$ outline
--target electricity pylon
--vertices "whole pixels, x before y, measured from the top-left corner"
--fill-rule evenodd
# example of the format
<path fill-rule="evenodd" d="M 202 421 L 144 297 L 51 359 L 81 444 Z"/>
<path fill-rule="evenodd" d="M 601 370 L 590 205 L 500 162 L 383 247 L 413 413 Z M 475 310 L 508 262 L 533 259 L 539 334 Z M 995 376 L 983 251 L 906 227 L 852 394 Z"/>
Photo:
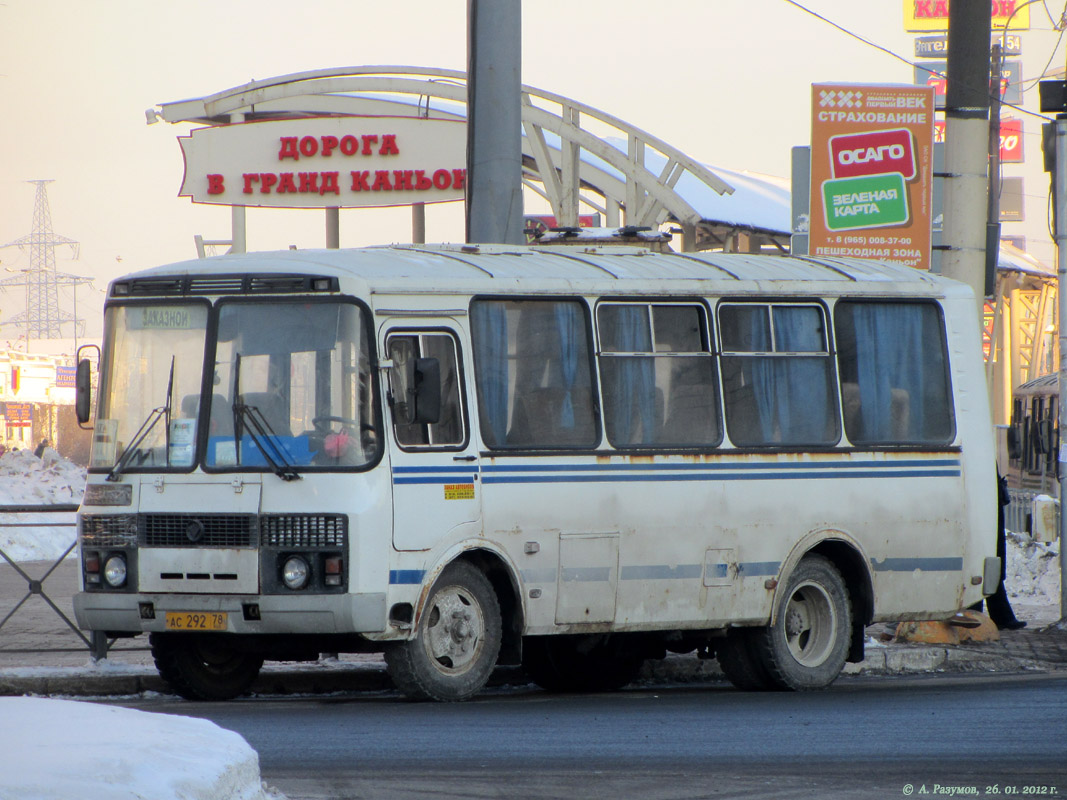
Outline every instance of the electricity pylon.
<path fill-rule="evenodd" d="M 52 180 L 33 180 L 36 187 L 32 229 L 30 233 L 0 247 L 18 246 L 21 250 L 29 246 L 31 259 L 30 268 L 13 277 L 0 280 L 0 290 L 15 286 L 24 286 L 26 290 L 26 310 L 1 323 L 0 325 L 15 325 L 24 328 L 27 348 L 31 339 L 62 339 L 62 323 L 75 322 L 76 330 L 79 321 L 75 315 L 62 310 L 59 305 L 59 285 L 76 287 L 80 284 L 91 283 L 90 278 L 56 272 L 54 249 L 61 245 L 70 245 L 76 260 L 79 254 L 78 241 L 53 233 L 46 186 Z"/>

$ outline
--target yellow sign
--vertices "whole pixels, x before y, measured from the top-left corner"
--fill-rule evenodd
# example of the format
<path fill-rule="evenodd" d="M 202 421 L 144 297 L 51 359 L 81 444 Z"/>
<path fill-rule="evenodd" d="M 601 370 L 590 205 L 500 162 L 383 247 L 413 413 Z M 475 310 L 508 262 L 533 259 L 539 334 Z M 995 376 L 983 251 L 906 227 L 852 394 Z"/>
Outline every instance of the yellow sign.
<path fill-rule="evenodd" d="M 949 23 L 949 0 L 903 0 L 904 22 L 904 29 L 910 32 L 947 31 Z M 1010 31 L 1028 30 L 1030 26 L 1030 8 L 1021 0 L 992 0 L 992 33 L 1002 32 L 1006 25 Z"/>
<path fill-rule="evenodd" d="M 472 482 L 469 484 L 444 484 L 444 500 L 473 500 L 475 497 L 474 486 Z"/>

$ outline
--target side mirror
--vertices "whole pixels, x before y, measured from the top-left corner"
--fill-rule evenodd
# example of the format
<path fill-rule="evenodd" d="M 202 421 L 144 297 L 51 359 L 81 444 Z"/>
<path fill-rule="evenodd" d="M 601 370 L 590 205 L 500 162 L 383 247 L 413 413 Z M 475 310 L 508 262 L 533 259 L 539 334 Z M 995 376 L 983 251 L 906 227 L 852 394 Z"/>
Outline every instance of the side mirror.
<path fill-rule="evenodd" d="M 79 427 L 85 428 L 92 415 L 91 400 L 91 378 L 92 366 L 90 360 L 86 358 L 81 358 L 82 351 L 88 349 L 95 349 L 99 360 L 100 350 L 96 345 L 85 345 L 79 347 L 76 356 L 78 360 L 75 381 L 75 412 Z"/>
<path fill-rule="evenodd" d="M 419 424 L 433 424 L 439 422 L 441 411 L 441 385 L 439 360 L 435 358 L 416 358 L 413 338 L 395 337 L 389 341 L 388 347 L 393 366 L 389 376 L 393 413 L 396 424 L 402 425 Z"/>

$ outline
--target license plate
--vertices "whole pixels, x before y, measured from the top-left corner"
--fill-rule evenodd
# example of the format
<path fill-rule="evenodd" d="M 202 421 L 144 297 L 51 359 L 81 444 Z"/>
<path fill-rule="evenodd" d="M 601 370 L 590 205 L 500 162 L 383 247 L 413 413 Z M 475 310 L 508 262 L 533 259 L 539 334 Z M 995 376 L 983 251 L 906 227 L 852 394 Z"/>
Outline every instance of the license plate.
<path fill-rule="evenodd" d="M 165 626 L 167 630 L 210 631 L 225 631 L 227 627 L 227 612 L 165 612 Z"/>

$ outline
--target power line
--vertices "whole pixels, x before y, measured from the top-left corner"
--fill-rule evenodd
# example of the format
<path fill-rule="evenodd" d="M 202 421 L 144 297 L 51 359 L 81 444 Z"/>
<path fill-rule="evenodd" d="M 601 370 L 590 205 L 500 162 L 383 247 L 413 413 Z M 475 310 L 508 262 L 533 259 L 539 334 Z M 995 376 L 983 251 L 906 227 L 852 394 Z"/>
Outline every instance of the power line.
<path fill-rule="evenodd" d="M 918 62 L 911 61 L 886 47 L 870 40 L 850 30 L 795 0 L 783 0 L 789 4 L 868 46 L 880 51 L 905 64 L 939 77 L 946 77 Z M 1051 117 L 1035 112 L 1030 111 L 1018 105 L 1001 101 L 1001 105 L 1014 109 L 1018 113 L 1036 117 L 1046 121 L 1052 121 Z M 996 99 L 991 94 L 989 99 Z M 1064 12 L 1067 14 L 1067 7 Z"/>

